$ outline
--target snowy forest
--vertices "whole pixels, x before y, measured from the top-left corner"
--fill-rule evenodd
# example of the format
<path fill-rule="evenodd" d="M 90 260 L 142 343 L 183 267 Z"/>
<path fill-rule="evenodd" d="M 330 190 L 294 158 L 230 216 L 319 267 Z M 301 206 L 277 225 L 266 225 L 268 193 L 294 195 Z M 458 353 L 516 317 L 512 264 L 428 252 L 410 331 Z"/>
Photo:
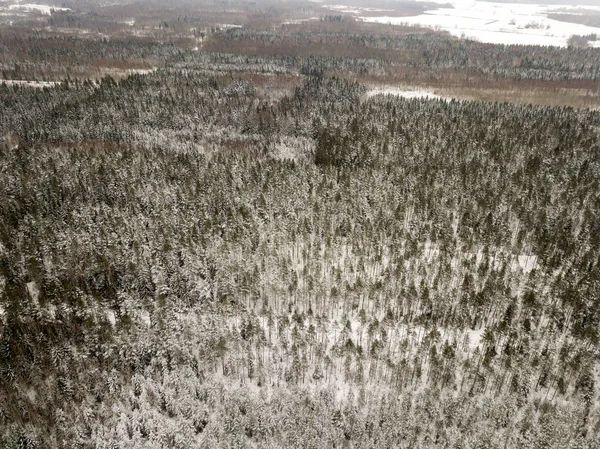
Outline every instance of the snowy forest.
<path fill-rule="evenodd" d="M 505 46 L 465 41 L 422 29 L 368 33 L 344 17 L 326 16 L 308 28 L 288 24 L 272 32 L 257 26 L 207 29 L 203 49 L 190 49 L 182 37 L 162 43 L 120 36 L 109 41 L 0 30 L 0 137 L 0 448 L 555 448 L 600 449 L 600 111 L 579 105 L 581 90 L 599 91 L 600 49 Z M 373 84 L 411 78 L 425 82 L 471 80 L 476 88 L 507 83 L 511 89 L 572 90 L 571 105 L 519 102 L 413 98 L 371 91 Z"/>

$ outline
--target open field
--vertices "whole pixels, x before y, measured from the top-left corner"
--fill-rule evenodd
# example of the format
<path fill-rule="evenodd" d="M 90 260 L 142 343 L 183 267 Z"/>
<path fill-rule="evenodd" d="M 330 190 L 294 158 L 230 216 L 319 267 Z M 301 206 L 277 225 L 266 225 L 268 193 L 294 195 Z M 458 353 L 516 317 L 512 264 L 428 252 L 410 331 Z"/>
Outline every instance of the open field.
<path fill-rule="evenodd" d="M 442 0 L 439 8 L 429 9 L 424 14 L 408 17 L 398 17 L 391 14 L 382 14 L 378 17 L 371 14 L 366 16 L 357 11 L 356 14 L 364 20 L 378 23 L 413 24 L 446 31 L 457 37 L 462 37 L 490 43 L 502 44 L 541 45 L 566 46 L 569 38 L 573 35 L 587 35 L 600 33 L 600 24 L 596 21 L 562 20 L 569 17 L 553 14 L 557 7 L 541 4 L 496 3 L 483 1 L 463 0 L 448 1 Z M 579 7 L 573 7 L 567 10 L 578 14 Z M 452 7 L 445 7 L 449 2 Z M 561 6 L 562 11 L 567 7 Z"/>

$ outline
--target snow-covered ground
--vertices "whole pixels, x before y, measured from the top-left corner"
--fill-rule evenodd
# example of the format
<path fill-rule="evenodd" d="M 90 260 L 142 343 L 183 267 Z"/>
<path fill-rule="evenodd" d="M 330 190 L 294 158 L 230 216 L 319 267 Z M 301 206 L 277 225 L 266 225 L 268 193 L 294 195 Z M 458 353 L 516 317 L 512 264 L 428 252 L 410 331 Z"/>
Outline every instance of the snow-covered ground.
<path fill-rule="evenodd" d="M 116 324 L 116 316 L 113 310 L 107 310 L 106 313 L 106 317 L 109 322 L 112 326 L 115 326 Z"/>
<path fill-rule="evenodd" d="M 30 3 L 24 4 L 17 2 L 8 6 L 8 11 L 21 11 L 32 12 L 36 11 L 46 15 L 51 15 L 52 10 L 57 11 L 66 11 L 70 9 L 68 8 L 61 7 L 42 4 L 34 4 Z"/>
<path fill-rule="evenodd" d="M 60 83 L 55 82 L 47 81 L 39 81 L 17 80 L 0 80 L 0 84 L 5 84 L 9 86 L 16 85 L 37 88 L 52 87 Z"/>
<path fill-rule="evenodd" d="M 136 74 L 145 75 L 150 74 L 156 71 L 158 68 L 154 67 L 156 68 L 146 69 L 129 69 L 125 71 L 128 74 L 132 74 L 130 75 Z"/>
<path fill-rule="evenodd" d="M 360 14 L 366 12 L 389 12 L 394 11 L 389 9 L 383 9 L 367 7 L 358 7 L 360 6 L 352 7 L 344 5 L 326 5 L 325 8 L 334 11 L 350 14 Z"/>
<path fill-rule="evenodd" d="M 282 24 L 300 24 L 306 22 L 313 21 L 317 21 L 320 19 L 317 17 L 313 17 L 309 18 L 299 19 L 294 19 L 282 22 L 284 23 Z"/>
<path fill-rule="evenodd" d="M 579 35 L 600 34 L 600 28 L 592 27 L 549 19 L 546 15 L 558 10 L 570 12 L 576 14 L 582 10 L 578 7 L 566 5 L 524 4 L 508 3 L 494 3 L 482 1 L 464 0 L 439 0 L 441 7 L 445 3 L 451 3 L 453 8 L 442 7 L 430 10 L 418 16 L 402 17 L 381 16 L 377 17 L 360 17 L 364 21 L 380 23 L 419 25 L 445 30 L 455 36 L 468 38 L 485 42 L 503 44 L 565 46 L 569 37 L 573 35 Z M 355 12 L 347 10 L 343 12 Z"/>
<path fill-rule="evenodd" d="M 376 86 L 367 91 L 367 99 L 376 95 L 394 95 L 406 98 L 419 98 L 440 99 L 444 98 L 429 90 L 418 87 L 414 87 Z"/>
<path fill-rule="evenodd" d="M 518 256 L 518 266 L 522 269 L 524 273 L 529 273 L 538 268 L 537 259 L 537 255 L 530 255 L 524 254 Z"/>
<path fill-rule="evenodd" d="M 480 327 L 482 328 L 474 330 L 468 329 L 466 332 L 469 338 L 469 347 L 471 351 L 474 351 L 481 343 L 482 338 L 484 333 L 485 333 L 485 327 Z"/>
<path fill-rule="evenodd" d="M 217 27 L 225 30 L 235 28 L 242 28 L 242 25 L 230 24 L 221 24 L 217 26 Z"/>

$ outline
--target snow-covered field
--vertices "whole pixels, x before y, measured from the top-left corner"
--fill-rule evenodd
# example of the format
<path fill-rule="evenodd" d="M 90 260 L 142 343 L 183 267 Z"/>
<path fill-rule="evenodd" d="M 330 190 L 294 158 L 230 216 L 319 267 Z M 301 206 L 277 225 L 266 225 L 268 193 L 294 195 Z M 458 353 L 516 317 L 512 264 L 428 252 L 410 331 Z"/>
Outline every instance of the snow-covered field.
<path fill-rule="evenodd" d="M 430 90 L 425 89 L 418 87 L 413 87 L 405 86 L 407 87 L 384 86 L 377 86 L 368 90 L 366 94 L 367 98 L 377 95 L 394 95 L 409 99 L 414 98 L 442 99 L 443 97 L 434 93 Z"/>
<path fill-rule="evenodd" d="M 327 9 L 343 13 L 352 14 L 358 14 L 366 12 L 389 12 L 394 11 L 389 9 L 383 9 L 367 7 L 358 7 L 360 6 L 353 7 L 342 5 L 327 5 L 326 7 Z"/>
<path fill-rule="evenodd" d="M 8 9 L 8 11 L 12 11 L 17 12 L 17 11 L 28 12 L 38 12 L 47 15 L 51 14 L 52 10 L 57 11 L 66 11 L 70 9 L 56 6 L 52 6 L 44 4 L 22 3 L 18 1 L 16 3 L 8 5 L 8 8 L 4 8 L 0 7 L 0 9 Z"/>
<path fill-rule="evenodd" d="M 318 17 L 309 17 L 311 18 L 298 19 L 294 19 L 282 22 L 286 25 L 289 24 L 301 24 L 305 22 L 316 21 L 320 20 L 319 19 Z"/>
<path fill-rule="evenodd" d="M 447 31 L 453 35 L 491 43 L 533 45 L 565 46 L 569 37 L 575 35 L 600 34 L 600 28 L 592 27 L 549 19 L 546 15 L 559 10 L 581 15 L 583 9 L 574 6 L 560 5 L 498 3 L 468 0 L 433 0 L 440 3 L 440 8 L 429 10 L 419 16 L 403 17 L 380 16 L 376 17 L 360 17 L 364 21 L 380 23 L 422 25 Z M 442 7 L 442 4 L 452 3 L 453 8 Z M 359 15 L 359 11 L 345 10 Z M 594 7 L 584 7 L 589 10 Z"/>
<path fill-rule="evenodd" d="M 17 80 L 0 80 L 0 84 L 5 84 L 9 86 L 16 85 L 28 87 L 39 88 L 49 87 L 50 88 L 60 83 L 49 81 L 39 81 Z"/>

